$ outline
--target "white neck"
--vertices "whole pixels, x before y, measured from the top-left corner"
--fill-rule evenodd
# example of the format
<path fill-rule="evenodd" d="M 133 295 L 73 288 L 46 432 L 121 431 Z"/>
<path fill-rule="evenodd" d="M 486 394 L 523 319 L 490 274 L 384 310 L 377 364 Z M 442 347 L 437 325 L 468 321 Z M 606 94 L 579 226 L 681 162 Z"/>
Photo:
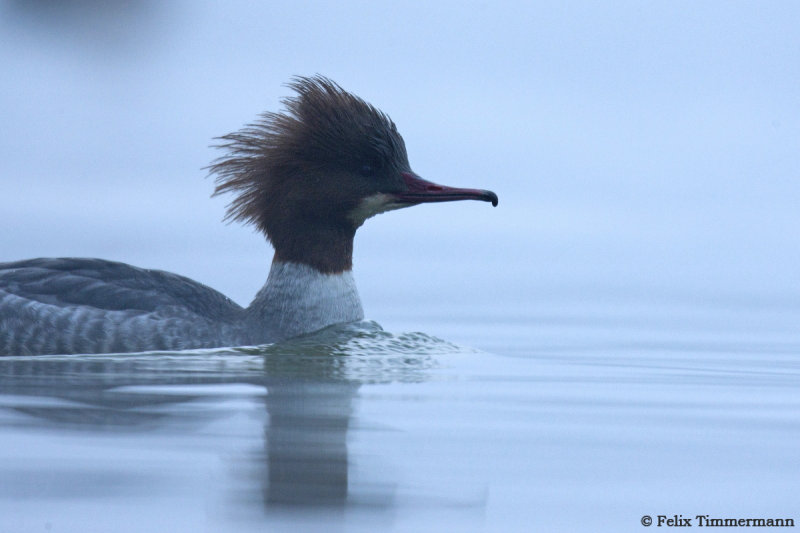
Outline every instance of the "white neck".
<path fill-rule="evenodd" d="M 363 319 L 363 310 L 351 270 L 336 274 L 324 274 L 309 266 L 299 263 L 274 261 L 266 283 L 256 296 L 247 310 L 249 335 L 253 344 L 277 341 L 315 331 L 334 324 L 349 322 Z"/>

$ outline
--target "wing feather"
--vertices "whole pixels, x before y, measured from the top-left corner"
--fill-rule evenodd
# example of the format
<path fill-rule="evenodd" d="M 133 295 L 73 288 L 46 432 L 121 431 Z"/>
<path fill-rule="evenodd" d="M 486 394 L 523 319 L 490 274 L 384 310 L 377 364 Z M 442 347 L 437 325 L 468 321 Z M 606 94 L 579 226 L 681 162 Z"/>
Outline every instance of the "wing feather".
<path fill-rule="evenodd" d="M 219 292 L 185 277 L 163 271 L 142 269 L 121 263 L 95 259 L 59 258 L 55 259 L 36 259 L 0 264 L 0 354 L 87 353 L 122 352 L 210 347 L 234 344 L 240 340 L 241 320 L 244 310 Z"/>

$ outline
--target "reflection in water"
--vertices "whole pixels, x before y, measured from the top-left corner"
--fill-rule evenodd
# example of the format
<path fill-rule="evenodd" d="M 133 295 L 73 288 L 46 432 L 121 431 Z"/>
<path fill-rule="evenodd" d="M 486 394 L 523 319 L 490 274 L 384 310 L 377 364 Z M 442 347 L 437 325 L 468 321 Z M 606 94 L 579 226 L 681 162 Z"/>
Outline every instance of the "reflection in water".
<path fill-rule="evenodd" d="M 430 350 L 438 351 L 454 349 L 449 345 L 421 334 L 394 336 L 384 332 L 374 323 L 361 323 L 357 327 L 351 326 L 330 329 L 321 333 L 270 346 L 263 350 L 267 391 L 266 405 L 269 416 L 265 442 L 267 474 L 264 478 L 264 500 L 266 504 L 342 505 L 354 503 L 349 499 L 347 434 L 353 411 L 353 400 L 361 384 L 391 381 L 419 381 L 425 378 L 425 371 L 434 365 Z"/>
<path fill-rule="evenodd" d="M 104 356 L 0 357 L 0 391 L 3 397 L 13 397 L 4 401 L 4 406 L 16 412 L 29 415 L 35 418 L 18 420 L 17 424 L 41 427 L 46 422 L 59 427 L 67 426 L 91 430 L 118 429 L 169 423 L 170 405 L 198 400 L 201 396 L 188 390 L 182 394 L 179 389 L 158 389 L 158 387 L 253 382 L 256 376 L 244 371 L 251 361 L 233 359 L 210 355 L 189 354 L 185 357 L 153 354 L 128 356 L 121 354 Z M 140 387 L 151 387 L 150 392 Z M 42 401 L 46 398 L 58 401 Z"/>
<path fill-rule="evenodd" d="M 208 445 L 208 437 L 189 430 L 208 426 L 233 413 L 217 406 L 237 397 L 258 401 L 259 389 L 267 388 L 263 451 L 250 455 L 257 460 L 246 468 L 259 477 L 257 500 L 267 507 L 291 505 L 341 507 L 353 504 L 348 483 L 350 459 L 347 444 L 356 395 L 362 384 L 425 380 L 437 354 L 457 352 L 459 348 L 422 334 L 390 335 L 375 324 L 369 322 L 335 328 L 281 344 L 254 348 L 117 355 L 13 357 L 0 358 L 0 423 L 9 431 L 52 431 L 79 430 L 100 443 L 109 435 L 134 435 L 144 435 L 159 443 L 159 433 L 189 439 L 194 446 Z M 86 472 L 84 485 L 101 485 L 90 480 L 102 474 L 102 465 L 70 465 L 68 469 L 47 470 L 48 484 L 67 495 L 77 480 Z M 27 486 L 25 498 L 34 498 L 43 471 L 41 465 L 14 466 L 0 461 L 0 473 L 20 487 Z M 159 474 L 134 467 L 113 472 L 118 495 L 144 482 L 142 476 Z M 114 445 L 102 444 L 108 457 L 114 457 Z M 62 456 L 59 450 L 49 449 L 50 458 Z M 58 480 L 59 471 L 67 477 Z"/>
<path fill-rule="evenodd" d="M 340 505 L 347 501 L 348 491 L 348 464 L 347 433 L 352 412 L 352 402 L 359 385 L 352 383 L 308 383 L 276 382 L 269 385 L 266 400 L 269 422 L 265 434 L 267 473 L 264 486 L 264 499 L 266 504 L 317 504 Z"/>

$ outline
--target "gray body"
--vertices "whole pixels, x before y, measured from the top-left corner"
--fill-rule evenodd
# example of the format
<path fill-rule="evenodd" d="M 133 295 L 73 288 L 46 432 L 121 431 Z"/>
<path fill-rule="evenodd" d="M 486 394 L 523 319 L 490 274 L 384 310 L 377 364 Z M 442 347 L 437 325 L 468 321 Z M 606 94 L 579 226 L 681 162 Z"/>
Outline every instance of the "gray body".
<path fill-rule="evenodd" d="M 275 262 L 265 285 L 248 308 L 243 308 L 215 290 L 182 276 L 157 270 L 147 270 L 120 263 L 96 259 L 37 259 L 0 264 L 0 355 L 132 352 L 248 345 L 273 342 L 317 330 L 332 324 L 363 319 L 363 312 L 351 272 L 324 274 L 302 264 Z"/>

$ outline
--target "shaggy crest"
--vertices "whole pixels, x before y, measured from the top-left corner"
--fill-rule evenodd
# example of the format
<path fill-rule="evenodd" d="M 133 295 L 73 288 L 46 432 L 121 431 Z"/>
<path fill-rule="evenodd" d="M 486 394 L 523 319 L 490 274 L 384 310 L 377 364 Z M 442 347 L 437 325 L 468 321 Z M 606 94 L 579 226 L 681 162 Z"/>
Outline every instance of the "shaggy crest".
<path fill-rule="evenodd" d="M 285 112 L 267 112 L 239 131 L 219 138 L 222 142 L 214 147 L 228 151 L 208 168 L 216 175 L 214 196 L 231 191 L 237 195 L 229 205 L 225 219 L 254 224 L 271 239 L 270 214 L 285 213 L 284 200 L 290 189 L 287 185 L 291 180 L 311 173 L 322 176 L 361 171 L 366 168 L 385 168 L 386 164 L 401 169 L 408 166 L 404 142 L 395 125 L 387 115 L 360 98 L 347 92 L 330 79 L 318 75 L 311 77 L 296 77 L 287 85 L 298 94 L 284 99 Z"/>

